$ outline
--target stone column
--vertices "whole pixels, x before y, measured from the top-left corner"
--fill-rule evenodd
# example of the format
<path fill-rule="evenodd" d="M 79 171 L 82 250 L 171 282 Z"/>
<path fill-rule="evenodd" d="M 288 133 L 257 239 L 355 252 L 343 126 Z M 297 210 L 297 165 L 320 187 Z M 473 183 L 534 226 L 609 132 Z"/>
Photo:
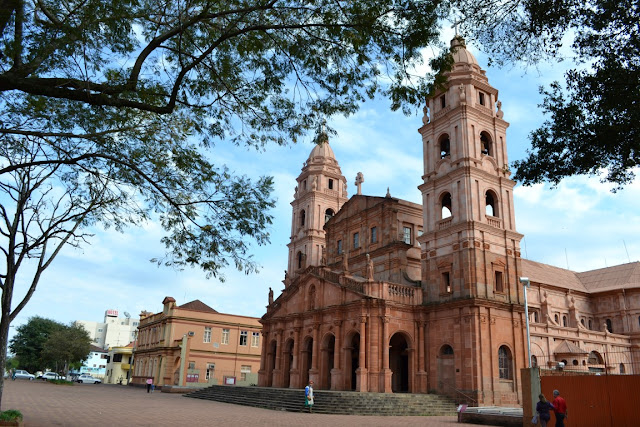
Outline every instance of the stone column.
<path fill-rule="evenodd" d="M 388 393 L 392 393 L 391 378 L 392 373 L 389 367 L 389 326 L 390 318 L 386 316 L 382 318 L 383 324 L 383 334 L 382 341 L 383 339 L 382 348 L 383 353 L 382 361 L 383 365 L 382 368 L 384 379 L 384 388 L 383 392 Z"/>
<path fill-rule="evenodd" d="M 426 322 L 419 320 L 416 322 L 418 339 L 417 346 L 418 360 L 417 385 L 416 390 L 421 393 L 427 393 L 427 383 L 426 378 L 427 374 L 425 370 L 425 347 L 424 342 L 425 338 L 424 329 Z"/>
<path fill-rule="evenodd" d="M 335 332 L 334 361 L 334 366 L 331 372 L 331 383 L 330 390 L 337 390 L 341 388 L 340 385 L 341 384 L 342 370 L 340 365 L 340 361 L 343 353 L 341 348 L 342 342 L 342 332 L 341 328 L 342 322 L 341 320 L 334 320 Z"/>
<path fill-rule="evenodd" d="M 312 359 L 311 368 L 309 372 L 309 379 L 314 381 L 314 383 L 319 384 L 319 372 L 318 368 L 319 348 L 319 333 L 320 323 L 314 323 L 313 328 L 314 329 L 313 334 Z"/>
<path fill-rule="evenodd" d="M 258 372 L 258 385 L 262 387 L 266 387 L 268 383 L 267 378 L 268 373 L 267 370 L 267 360 L 268 356 L 267 352 L 268 346 L 268 339 L 269 335 L 268 331 L 262 330 L 262 350 L 260 362 L 260 369 Z"/>
<path fill-rule="evenodd" d="M 360 335 L 359 358 L 359 366 L 356 372 L 356 390 L 361 392 L 368 391 L 367 377 L 366 358 L 366 346 L 367 342 L 366 337 L 366 327 L 367 317 L 363 315 L 360 318 Z"/>
<path fill-rule="evenodd" d="M 276 349 L 274 357 L 275 357 L 275 366 L 272 375 L 272 387 L 282 387 L 282 354 L 281 350 L 282 346 L 282 338 L 283 332 L 281 329 L 276 331 Z"/>
<path fill-rule="evenodd" d="M 294 335 L 293 358 L 292 363 L 290 371 L 290 388 L 300 388 L 303 386 L 300 382 L 300 369 L 298 365 L 300 358 L 300 333 L 302 329 L 301 327 L 294 327 L 295 337 Z"/>

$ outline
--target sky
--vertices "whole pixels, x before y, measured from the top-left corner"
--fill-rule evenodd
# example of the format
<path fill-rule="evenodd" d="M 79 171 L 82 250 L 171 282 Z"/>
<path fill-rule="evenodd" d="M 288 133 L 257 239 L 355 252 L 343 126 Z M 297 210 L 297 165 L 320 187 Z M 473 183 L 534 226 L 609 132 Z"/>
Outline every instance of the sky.
<path fill-rule="evenodd" d="M 245 275 L 230 268 L 225 270 L 226 282 L 208 278 L 198 269 L 175 270 L 153 264 L 150 259 L 163 256 L 162 231 L 158 224 L 151 223 L 121 232 L 97 229 L 89 244 L 80 249 L 66 247 L 42 277 L 35 294 L 13 323 L 10 336 L 14 335 L 16 326 L 26 323 L 30 317 L 37 315 L 67 324 L 76 320 L 103 321 L 105 311 L 111 308 L 138 318 L 140 311 L 160 312 L 165 296 L 173 296 L 179 305 L 198 299 L 220 312 L 259 317 L 265 313 L 269 287 L 273 287 L 276 298 L 283 288 L 292 213 L 291 206 L 297 176 L 313 147 L 312 134 L 304 140 L 285 147 L 271 146 L 262 151 L 221 143 L 215 147 L 216 163 L 227 164 L 232 171 L 254 177 L 269 175 L 274 176 L 276 205 L 272 212 L 275 220 L 270 228 L 271 242 L 268 246 L 253 246 L 252 251 L 261 268 L 258 274 Z M 514 193 L 517 231 L 525 235 L 520 245 L 523 258 L 577 271 L 585 271 L 640 260 L 640 180 L 615 193 L 611 193 L 611 185 L 602 184 L 597 177 L 574 177 L 564 181 L 555 189 L 541 184 L 530 187 L 516 186 Z M 363 104 L 359 112 L 348 118 L 334 116 L 328 123 L 338 134 L 330 137 L 330 143 L 349 186 L 349 195 L 355 194 L 355 176 L 359 171 L 364 174 L 363 195 L 384 196 L 388 188 L 393 197 L 421 203 L 418 186 L 421 182 L 422 166 L 422 143 L 417 129 L 422 125 L 420 110 L 409 116 L 391 110 L 388 100 L 380 98 Z M 498 89 L 505 120 L 511 124 L 506 133 L 509 161 L 522 159 L 530 145 L 528 134 L 544 121 L 538 87 L 562 79 L 565 63 L 542 64 L 536 69 L 487 67 L 488 58 L 472 46 L 468 46 L 486 71 L 491 85 Z M 19 282 L 14 294 L 14 306 L 22 299 L 28 287 Z M 454 35 L 446 29 L 442 38 L 448 40 Z"/>

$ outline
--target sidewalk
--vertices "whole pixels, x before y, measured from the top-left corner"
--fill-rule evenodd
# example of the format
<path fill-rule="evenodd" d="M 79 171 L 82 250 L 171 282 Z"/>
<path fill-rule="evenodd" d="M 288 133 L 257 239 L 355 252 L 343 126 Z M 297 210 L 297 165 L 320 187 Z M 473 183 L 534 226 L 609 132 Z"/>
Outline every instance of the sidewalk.
<path fill-rule="evenodd" d="M 457 417 L 378 417 L 331 415 L 283 412 L 195 399 L 186 398 L 181 395 L 160 392 L 146 393 L 146 389 L 115 385 L 76 384 L 72 386 L 61 386 L 39 381 L 5 381 L 2 405 L 2 410 L 17 409 L 23 413 L 26 427 L 63 426 L 180 426 L 244 425 L 259 426 L 307 426 L 321 427 L 430 426 L 437 427 L 472 426 L 472 424 L 457 424 Z"/>

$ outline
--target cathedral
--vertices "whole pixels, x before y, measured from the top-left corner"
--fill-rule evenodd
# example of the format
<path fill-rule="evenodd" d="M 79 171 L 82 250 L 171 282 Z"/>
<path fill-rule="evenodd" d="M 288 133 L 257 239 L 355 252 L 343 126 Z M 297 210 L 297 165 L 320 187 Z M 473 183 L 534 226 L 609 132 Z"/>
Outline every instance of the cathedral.
<path fill-rule="evenodd" d="M 474 405 L 521 405 L 520 369 L 528 366 L 528 357 L 523 277 L 531 282 L 528 294 L 532 364 L 553 369 L 562 368 L 597 372 L 632 373 L 640 336 L 640 262 L 580 273 L 522 259 L 520 249 L 521 235 L 516 229 L 513 195 L 514 181 L 510 179 L 506 145 L 506 123 L 497 92 L 460 38 L 453 39 L 454 63 L 445 88 L 429 99 L 419 132 L 423 146 L 422 205 L 387 196 L 361 195 L 362 175 L 356 176 L 357 194 L 347 197 L 347 182 L 326 136 L 312 150 L 298 177 L 292 207 L 292 223 L 284 290 L 275 300 L 270 296 L 266 314 L 261 318 L 263 336 L 259 386 L 301 388 L 311 379 L 318 389 L 369 392 L 440 393 Z M 615 364 L 606 358 L 615 353 Z"/>

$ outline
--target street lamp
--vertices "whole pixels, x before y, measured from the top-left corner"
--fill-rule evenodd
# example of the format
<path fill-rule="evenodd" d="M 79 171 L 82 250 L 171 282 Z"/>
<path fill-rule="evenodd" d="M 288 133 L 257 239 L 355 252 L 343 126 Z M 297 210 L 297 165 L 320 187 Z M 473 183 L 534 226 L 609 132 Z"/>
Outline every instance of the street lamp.
<path fill-rule="evenodd" d="M 528 305 L 527 294 L 527 290 L 530 286 L 530 281 L 528 277 L 520 277 L 519 280 L 523 285 L 524 295 L 525 314 L 526 324 L 527 347 L 528 357 L 528 368 L 531 368 L 531 348 L 530 335 L 529 318 Z"/>

